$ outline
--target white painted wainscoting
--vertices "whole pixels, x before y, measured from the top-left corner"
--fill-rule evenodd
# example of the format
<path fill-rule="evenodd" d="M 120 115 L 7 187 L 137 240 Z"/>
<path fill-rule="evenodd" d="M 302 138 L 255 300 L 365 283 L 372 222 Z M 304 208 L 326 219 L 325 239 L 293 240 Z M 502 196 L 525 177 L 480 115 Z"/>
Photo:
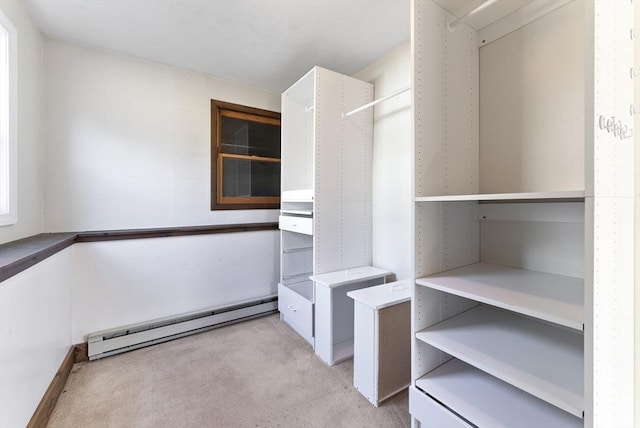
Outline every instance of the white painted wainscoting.
<path fill-rule="evenodd" d="M 276 229 L 243 232 L 76 243 L 0 283 L 0 427 L 26 426 L 73 343 L 85 342 L 88 333 L 209 308 L 221 307 L 276 294 L 279 275 L 279 233 Z"/>
<path fill-rule="evenodd" d="M 65 249 L 24 271 L 0 283 L 0 427 L 25 427 L 61 364 L 71 345 L 71 291 L 73 279 L 73 247 Z"/>
<path fill-rule="evenodd" d="M 73 293 L 72 338 L 74 344 L 84 341 L 88 333 L 214 307 L 218 307 L 276 294 L 279 274 L 279 235 L 277 230 L 235 233 L 80 243 L 73 246 L 75 260 Z"/>

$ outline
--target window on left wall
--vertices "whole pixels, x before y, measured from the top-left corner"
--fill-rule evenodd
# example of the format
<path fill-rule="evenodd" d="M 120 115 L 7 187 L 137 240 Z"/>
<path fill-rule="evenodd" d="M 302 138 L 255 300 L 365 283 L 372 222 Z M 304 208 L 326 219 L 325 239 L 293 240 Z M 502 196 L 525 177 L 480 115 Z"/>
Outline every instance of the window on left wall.
<path fill-rule="evenodd" d="M 17 93 L 17 32 L 10 20 L 0 10 L 0 226 L 15 224 L 17 220 Z"/>

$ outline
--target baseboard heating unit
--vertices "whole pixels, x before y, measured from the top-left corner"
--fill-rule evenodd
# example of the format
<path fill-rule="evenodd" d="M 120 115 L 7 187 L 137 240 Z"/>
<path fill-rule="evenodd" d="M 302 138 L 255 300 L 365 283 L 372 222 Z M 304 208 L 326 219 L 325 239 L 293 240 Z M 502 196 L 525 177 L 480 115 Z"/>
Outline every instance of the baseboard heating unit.
<path fill-rule="evenodd" d="M 94 360 L 148 346 L 227 325 L 277 312 L 277 296 L 273 295 L 260 299 L 230 306 L 195 312 L 122 327 L 89 334 L 88 339 L 88 352 L 89 360 Z"/>

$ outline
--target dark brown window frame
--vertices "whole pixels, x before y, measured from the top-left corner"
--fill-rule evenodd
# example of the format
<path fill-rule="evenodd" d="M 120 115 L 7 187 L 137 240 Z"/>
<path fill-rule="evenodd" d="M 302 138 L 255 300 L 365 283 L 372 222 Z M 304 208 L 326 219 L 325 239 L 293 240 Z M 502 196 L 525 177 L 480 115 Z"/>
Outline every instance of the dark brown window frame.
<path fill-rule="evenodd" d="M 247 119 L 263 123 L 281 125 L 281 114 L 276 112 L 211 99 L 211 210 L 267 209 L 280 209 L 280 197 L 223 197 L 222 192 L 222 172 L 221 163 L 224 158 L 238 158 L 252 160 L 274 161 L 271 158 L 263 158 L 252 156 L 225 154 L 221 153 L 220 146 L 222 140 L 221 135 L 221 117 L 229 117 Z"/>

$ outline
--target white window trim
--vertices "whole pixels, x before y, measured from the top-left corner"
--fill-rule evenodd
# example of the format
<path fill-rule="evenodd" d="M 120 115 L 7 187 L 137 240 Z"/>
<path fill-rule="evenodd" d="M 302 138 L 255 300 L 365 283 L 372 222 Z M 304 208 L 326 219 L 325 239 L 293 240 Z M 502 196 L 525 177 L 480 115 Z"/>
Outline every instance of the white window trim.
<path fill-rule="evenodd" d="M 17 75 L 17 30 L 4 13 L 0 12 L 0 64 L 9 62 L 7 71 L 0 69 L 0 91 L 9 94 L 8 98 L 0 99 L 0 119 L 1 129 L 7 130 L 6 135 L 0 134 L 0 183 L 4 183 L 0 189 L 0 227 L 17 223 L 17 130 L 18 119 L 17 106 Z"/>

